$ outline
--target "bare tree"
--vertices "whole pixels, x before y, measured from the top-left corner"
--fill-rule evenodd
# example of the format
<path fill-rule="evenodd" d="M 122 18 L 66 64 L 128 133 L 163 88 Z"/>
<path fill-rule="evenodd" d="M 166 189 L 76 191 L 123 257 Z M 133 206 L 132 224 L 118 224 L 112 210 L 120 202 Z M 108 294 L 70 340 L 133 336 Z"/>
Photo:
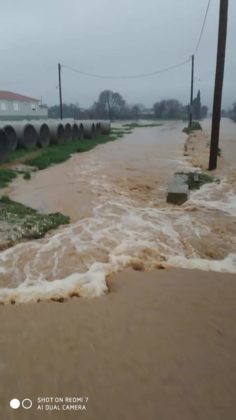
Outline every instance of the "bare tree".
<path fill-rule="evenodd" d="M 97 103 L 97 106 L 100 110 L 103 109 L 105 110 L 110 120 L 117 114 L 118 114 L 124 110 L 125 106 L 125 101 L 119 93 L 110 91 L 111 90 L 105 90 L 100 93 L 99 98 Z"/>
<path fill-rule="evenodd" d="M 182 116 L 183 110 L 183 106 L 178 100 L 174 99 L 171 99 L 167 100 L 163 100 L 154 104 L 153 109 L 156 117 L 159 118 L 178 118 Z"/>

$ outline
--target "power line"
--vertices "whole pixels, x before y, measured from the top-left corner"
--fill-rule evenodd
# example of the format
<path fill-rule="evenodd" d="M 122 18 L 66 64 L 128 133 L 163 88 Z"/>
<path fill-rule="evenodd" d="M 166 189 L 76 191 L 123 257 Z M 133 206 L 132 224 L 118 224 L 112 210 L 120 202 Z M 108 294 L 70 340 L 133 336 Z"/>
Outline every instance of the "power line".
<path fill-rule="evenodd" d="M 97 74 L 83 71 L 84 70 L 77 69 L 67 65 L 61 65 L 61 67 L 65 68 L 81 75 L 84 76 L 101 79 L 111 79 L 115 80 L 122 79 L 122 80 L 127 79 L 134 79 L 150 77 L 163 73 L 167 72 L 172 70 L 183 66 L 189 62 L 191 58 L 191 57 L 186 60 L 182 62 L 162 69 L 153 71 L 148 73 L 129 75 L 116 76 L 106 75 Z M 206 22 L 211 0 L 208 0 L 208 2 L 203 22 L 198 40 L 198 41 L 193 54 L 191 55 L 193 56 L 196 54 L 199 48 Z"/>
<path fill-rule="evenodd" d="M 201 30 L 198 41 L 193 54 L 194 56 L 197 53 L 202 37 L 206 22 L 209 9 L 211 1 L 212 0 L 208 0 L 208 2 L 204 18 Z"/>
<path fill-rule="evenodd" d="M 130 75 L 117 76 L 101 75 L 90 73 L 85 72 L 81 70 L 65 65 L 62 64 L 62 67 L 67 69 L 84 76 L 102 79 L 116 79 L 114 80 L 121 79 L 134 79 L 150 77 L 159 74 L 181 67 L 186 64 L 190 61 L 190 57 L 188 59 L 182 62 L 162 69 L 153 71 L 154 72 L 140 74 Z"/>

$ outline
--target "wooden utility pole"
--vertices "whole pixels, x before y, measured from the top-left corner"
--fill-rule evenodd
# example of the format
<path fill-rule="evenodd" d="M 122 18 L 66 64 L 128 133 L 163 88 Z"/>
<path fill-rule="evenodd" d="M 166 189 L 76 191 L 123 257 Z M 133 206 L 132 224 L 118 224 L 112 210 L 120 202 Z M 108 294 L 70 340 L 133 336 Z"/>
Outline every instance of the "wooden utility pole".
<path fill-rule="evenodd" d="M 62 64 L 58 63 L 58 68 L 59 84 L 59 92 L 60 108 L 60 118 L 62 121 L 63 117 L 62 101 L 62 97 L 61 82 L 61 65 Z"/>
<path fill-rule="evenodd" d="M 224 74 L 225 54 L 227 31 L 228 2 L 228 0 L 220 0 L 220 9 L 219 24 L 218 39 L 217 58 L 216 67 L 215 84 L 214 97 L 213 108 L 212 121 L 211 140 L 210 151 L 209 166 L 209 170 L 214 170 L 217 166 L 218 149 L 220 128 L 221 110 L 222 93 Z"/>
<path fill-rule="evenodd" d="M 191 69 L 191 83 L 190 100 L 189 118 L 189 127 L 191 127 L 193 118 L 193 98 L 194 80 L 194 55 L 192 55 L 192 61 L 191 59 L 192 64 Z"/>

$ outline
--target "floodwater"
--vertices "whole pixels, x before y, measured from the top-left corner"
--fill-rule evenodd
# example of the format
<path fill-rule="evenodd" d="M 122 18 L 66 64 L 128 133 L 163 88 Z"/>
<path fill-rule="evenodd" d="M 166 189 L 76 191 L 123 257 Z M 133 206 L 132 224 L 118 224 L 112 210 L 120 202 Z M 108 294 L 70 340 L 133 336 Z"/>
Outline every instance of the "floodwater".
<path fill-rule="evenodd" d="M 102 145 L 91 151 L 75 155 L 67 162 L 36 173 L 30 181 L 16 180 L 11 186 L 8 192 L 11 198 L 46 212 L 61 211 L 70 216 L 72 223 L 48 234 L 44 239 L 22 243 L 0 253 L 0 302 L 25 302 L 79 295 L 89 297 L 98 296 L 107 292 L 106 277 L 110 274 L 131 267 L 137 270 L 150 270 L 171 266 L 236 273 L 236 225 L 235 221 L 236 209 L 236 125 L 230 121 L 222 120 L 221 145 L 223 156 L 220 170 L 215 172 L 222 182 L 206 185 L 196 192 L 191 193 L 190 199 L 180 208 L 166 203 L 166 194 L 169 181 L 176 170 L 188 170 L 192 168 L 189 158 L 183 156 L 184 143 L 187 137 L 181 132 L 185 124 L 178 122 L 168 122 L 159 127 L 147 128 L 139 128 L 117 141 Z M 206 132 L 210 130 L 209 120 L 204 125 Z"/>

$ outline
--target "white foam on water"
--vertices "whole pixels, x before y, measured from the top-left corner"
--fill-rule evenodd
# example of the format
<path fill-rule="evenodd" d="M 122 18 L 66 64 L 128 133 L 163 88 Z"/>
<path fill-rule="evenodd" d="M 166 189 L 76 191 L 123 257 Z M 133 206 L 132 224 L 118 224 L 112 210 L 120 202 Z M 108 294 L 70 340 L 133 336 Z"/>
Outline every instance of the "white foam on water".
<path fill-rule="evenodd" d="M 227 213 L 232 216 L 236 217 L 236 195 L 234 191 L 233 186 L 232 188 L 227 184 L 226 180 L 222 180 L 219 184 L 214 183 L 210 184 L 206 184 L 200 188 L 202 189 L 192 193 L 190 198 L 186 204 L 187 206 L 193 204 L 199 207 L 204 207 L 209 209 L 218 210 Z M 217 195 L 221 195 L 220 199 Z"/>
<path fill-rule="evenodd" d="M 202 227 L 193 222 L 191 214 L 187 214 L 180 208 L 156 208 L 132 207 L 132 201 L 126 198 L 125 202 L 108 201 L 104 204 L 100 204 L 95 208 L 93 217 L 85 219 L 63 229 L 44 239 L 16 245 L 16 246 L 0 253 L 1 272 L 10 272 L 12 278 L 21 279 L 14 288 L 0 288 L 0 302 L 6 303 L 17 302 L 34 302 L 42 300 L 66 298 L 74 294 L 85 297 L 94 297 L 107 293 L 106 275 L 123 269 L 133 261 L 143 262 L 146 269 L 153 268 L 160 261 L 167 260 L 166 265 L 187 268 L 194 268 L 219 271 L 236 272 L 236 262 L 232 255 L 221 261 L 212 261 L 198 258 L 194 248 L 188 243 L 188 252 L 184 244 L 188 237 L 207 233 Z M 71 260 L 66 258 L 68 250 L 72 249 L 78 259 L 82 259 L 85 268 L 84 272 L 79 269 L 64 277 L 60 277 L 63 261 L 69 265 Z M 97 251 L 102 252 L 107 256 L 107 262 L 96 262 Z M 50 276 L 49 280 L 42 271 L 42 265 L 45 261 L 49 267 Z M 21 258 L 29 254 L 29 259 L 25 265 L 21 266 Z"/>
<path fill-rule="evenodd" d="M 196 269 L 206 271 L 212 271 L 230 273 L 236 273 L 236 254 L 229 254 L 225 259 L 221 260 L 210 260 L 199 258 L 188 258 L 181 256 L 174 256 L 167 259 L 166 266 L 169 267 L 175 267 L 192 269 Z"/>
<path fill-rule="evenodd" d="M 133 263 L 138 262 L 143 264 L 144 270 L 153 269 L 160 262 L 167 266 L 236 273 L 236 255 L 232 252 L 225 258 L 221 260 L 212 260 L 200 257 L 191 239 L 211 238 L 211 230 L 204 216 L 210 210 L 217 210 L 224 213 L 229 218 L 236 215 L 236 200 L 232 189 L 225 180 L 220 184 L 210 184 L 193 193 L 187 203 L 181 207 L 170 206 L 159 203 L 159 208 L 149 203 L 141 204 L 130 197 L 127 191 L 118 191 L 115 186 L 110 182 L 109 177 L 103 176 L 102 180 L 95 177 L 90 179 L 90 184 L 94 191 L 102 191 L 94 206 L 93 215 L 49 234 L 43 239 L 22 243 L 0 253 L 0 302 L 4 303 L 19 302 L 35 302 L 39 300 L 60 299 L 75 295 L 86 297 L 94 297 L 99 296 L 107 292 L 106 276 L 123 269 Z M 96 172 L 101 166 L 99 162 L 94 159 L 90 159 L 88 164 L 78 168 L 78 175 Z M 196 208 L 196 213 L 191 208 Z"/>
<path fill-rule="evenodd" d="M 63 279 L 57 279 L 50 282 L 39 278 L 37 280 L 33 285 L 29 278 L 26 280 L 17 287 L 13 289 L 5 288 L 1 288 L 0 298 L 0 302 L 7 303 L 20 303 L 35 302 L 43 300 L 66 298 L 71 295 L 77 295 L 83 297 L 93 297 L 100 296 L 107 292 L 107 286 L 105 280 L 105 270 L 97 264 L 94 264 L 87 273 L 83 274 L 79 273 L 74 273 Z"/>

